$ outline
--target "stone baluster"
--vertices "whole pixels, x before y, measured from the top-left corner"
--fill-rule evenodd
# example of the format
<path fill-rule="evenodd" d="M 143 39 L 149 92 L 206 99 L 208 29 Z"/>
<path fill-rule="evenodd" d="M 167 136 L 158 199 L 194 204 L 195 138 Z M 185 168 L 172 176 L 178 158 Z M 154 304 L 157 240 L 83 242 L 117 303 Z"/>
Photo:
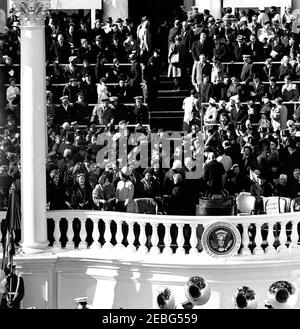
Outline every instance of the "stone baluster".
<path fill-rule="evenodd" d="M 251 253 L 250 249 L 249 248 L 250 239 L 249 238 L 249 234 L 248 230 L 250 222 L 247 223 L 243 223 L 242 225 L 243 229 L 242 240 L 242 244 L 243 246 L 241 250 L 241 255 L 250 255 Z"/>
<path fill-rule="evenodd" d="M 184 232 L 183 227 L 184 229 L 184 224 L 180 223 L 178 224 L 176 224 L 178 229 L 177 243 L 178 247 L 176 250 L 176 254 L 181 255 L 185 255 L 184 242 Z"/>
<path fill-rule="evenodd" d="M 66 247 L 67 249 L 71 249 L 74 248 L 74 244 L 73 240 L 74 236 L 73 225 L 73 218 L 66 218 L 68 223 L 67 232 L 67 236 L 68 242 L 67 240 Z"/>
<path fill-rule="evenodd" d="M 191 228 L 191 235 L 190 240 L 191 248 L 189 252 L 190 255 L 198 255 L 199 253 L 197 247 L 198 244 L 197 229 L 198 224 L 194 223 L 192 223 L 190 224 Z"/>
<path fill-rule="evenodd" d="M 148 248 L 146 246 L 147 239 L 145 229 L 146 223 L 142 222 L 140 224 L 139 222 L 140 229 L 139 238 L 139 242 L 140 244 L 138 248 L 138 253 L 140 253 L 144 254 L 148 252 Z M 153 235 L 152 236 L 153 238 Z"/>
<path fill-rule="evenodd" d="M 80 240 L 78 247 L 80 249 L 86 248 L 87 246 L 86 237 L 87 239 L 86 222 L 86 218 L 82 218 L 84 219 L 80 219 L 81 225 L 79 234 Z"/>
<path fill-rule="evenodd" d="M 292 249 L 296 249 L 300 247 L 298 243 L 299 238 L 298 229 L 298 222 L 297 220 L 293 220 L 292 223 L 291 241 L 291 242 L 289 246 L 289 250 L 292 251 Z"/>
<path fill-rule="evenodd" d="M 276 251 L 273 244 L 274 244 L 274 238 L 273 229 L 275 222 L 269 222 L 265 224 L 268 229 L 266 233 L 267 234 L 266 239 L 268 245 L 265 249 L 265 253 L 271 254 L 269 253 L 275 253 Z"/>
<path fill-rule="evenodd" d="M 286 245 L 287 239 L 286 228 L 286 224 L 285 222 L 281 222 L 280 225 L 281 226 L 279 235 L 278 239 L 280 244 L 277 249 L 278 252 L 282 253 L 286 253 L 288 250 L 287 246 Z"/>
<path fill-rule="evenodd" d="M 256 231 L 255 242 L 256 246 L 253 251 L 253 254 L 256 255 L 263 255 L 264 253 L 264 251 L 262 247 L 262 243 L 263 241 L 261 231 L 262 223 L 256 223 Z"/>
<path fill-rule="evenodd" d="M 92 234 L 93 242 L 91 247 L 95 249 L 97 249 L 101 248 L 101 245 L 99 241 L 99 228 L 98 223 L 99 225 L 99 221 L 98 217 L 97 219 L 94 218 L 92 219 L 93 223 L 93 230 Z"/>
<path fill-rule="evenodd" d="M 165 234 L 164 241 L 165 247 L 163 251 L 163 254 L 168 255 L 172 255 L 173 253 L 173 249 L 172 251 L 171 244 L 172 241 L 171 236 L 171 223 L 164 223 L 165 229 Z"/>
<path fill-rule="evenodd" d="M 102 248 L 109 249 L 110 249 L 114 246 L 111 243 L 111 227 L 110 229 L 111 220 L 109 219 L 103 219 L 103 220 L 105 224 L 104 238 L 105 242 Z"/>
<path fill-rule="evenodd" d="M 134 222 L 128 222 L 128 233 L 127 237 L 128 245 L 126 248 L 127 251 L 130 252 L 135 253 L 136 251 L 136 247 L 134 245 L 135 240 L 134 229 Z"/>
<path fill-rule="evenodd" d="M 152 246 L 150 250 L 150 253 L 153 255 L 158 255 L 160 254 L 160 250 L 158 246 L 159 241 L 158 230 L 158 223 L 153 223 L 152 226 Z"/>
<path fill-rule="evenodd" d="M 60 247 L 60 228 L 59 226 L 60 222 L 60 218 L 56 218 L 52 219 L 54 220 L 54 229 L 53 236 L 54 238 L 53 247 L 58 248 Z"/>
<path fill-rule="evenodd" d="M 123 236 L 122 229 L 122 225 L 123 221 L 118 219 L 115 220 L 115 221 L 117 225 L 116 238 L 116 243 L 117 241 L 116 248 L 121 249 L 121 250 L 125 248 L 126 247 L 122 244 Z"/>

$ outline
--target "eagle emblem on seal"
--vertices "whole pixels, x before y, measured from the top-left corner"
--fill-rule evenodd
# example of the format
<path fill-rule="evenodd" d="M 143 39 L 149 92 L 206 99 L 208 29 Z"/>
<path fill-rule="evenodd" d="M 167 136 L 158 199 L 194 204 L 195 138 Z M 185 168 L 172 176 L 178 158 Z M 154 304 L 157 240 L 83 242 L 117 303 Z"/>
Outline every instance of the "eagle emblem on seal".
<path fill-rule="evenodd" d="M 210 236 L 210 243 L 212 248 L 220 252 L 224 252 L 226 251 L 232 246 L 233 242 L 232 235 L 230 232 L 223 230 L 215 230 L 217 231 L 213 231 Z"/>

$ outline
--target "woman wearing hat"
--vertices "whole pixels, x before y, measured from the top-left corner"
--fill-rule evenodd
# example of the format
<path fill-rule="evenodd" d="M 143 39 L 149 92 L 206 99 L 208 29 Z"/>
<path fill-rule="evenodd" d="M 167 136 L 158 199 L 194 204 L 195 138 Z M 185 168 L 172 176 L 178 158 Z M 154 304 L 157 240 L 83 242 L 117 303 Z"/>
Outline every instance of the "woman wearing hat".
<path fill-rule="evenodd" d="M 112 183 L 112 169 L 110 165 L 109 167 L 104 174 L 99 178 L 98 183 L 93 190 L 92 195 L 93 201 L 97 207 L 97 209 L 103 209 L 104 206 L 107 201 L 113 198 L 115 198 L 116 194 L 116 190 L 113 184 Z"/>
<path fill-rule="evenodd" d="M 117 183 L 116 192 L 116 207 L 117 211 L 127 212 L 127 207 L 128 205 L 133 203 L 134 192 L 135 188 L 133 183 L 132 182 L 129 178 L 130 174 L 130 171 L 128 167 L 123 167 L 120 172 L 121 178 L 121 180 Z"/>

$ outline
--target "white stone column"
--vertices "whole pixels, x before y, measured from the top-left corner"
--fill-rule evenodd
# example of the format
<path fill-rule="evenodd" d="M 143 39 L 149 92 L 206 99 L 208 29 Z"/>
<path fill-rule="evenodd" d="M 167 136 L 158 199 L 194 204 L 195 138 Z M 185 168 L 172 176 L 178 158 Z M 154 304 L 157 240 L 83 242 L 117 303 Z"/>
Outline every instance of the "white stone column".
<path fill-rule="evenodd" d="M 20 17 L 21 41 L 21 199 L 22 229 L 22 240 L 21 244 L 24 252 L 34 252 L 46 249 L 48 244 L 47 237 L 46 208 L 46 175 L 45 171 L 46 157 L 46 105 L 45 64 L 45 38 L 44 23 L 45 11 L 48 7 L 49 0 L 31 0 L 27 1 L 13 0 Z"/>
<path fill-rule="evenodd" d="M 120 17 L 120 18 L 124 19 L 128 17 L 128 0 L 102 0 L 102 8 L 105 20 L 108 17 L 112 17 L 113 20 L 115 20 Z"/>

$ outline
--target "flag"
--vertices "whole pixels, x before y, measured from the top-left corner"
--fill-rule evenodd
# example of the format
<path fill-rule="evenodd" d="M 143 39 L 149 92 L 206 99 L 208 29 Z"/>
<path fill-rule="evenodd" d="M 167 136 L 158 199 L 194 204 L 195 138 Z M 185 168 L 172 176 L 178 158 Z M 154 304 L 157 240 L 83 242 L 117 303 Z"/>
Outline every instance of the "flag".
<path fill-rule="evenodd" d="M 18 195 L 15 191 L 15 187 L 12 183 L 9 194 L 8 207 L 4 224 L 4 232 L 6 232 L 6 236 L 3 247 L 2 270 L 8 269 L 9 266 L 12 267 L 13 261 L 13 257 L 15 254 L 14 231 L 20 229 L 21 217 L 21 211 L 19 199 Z"/>

